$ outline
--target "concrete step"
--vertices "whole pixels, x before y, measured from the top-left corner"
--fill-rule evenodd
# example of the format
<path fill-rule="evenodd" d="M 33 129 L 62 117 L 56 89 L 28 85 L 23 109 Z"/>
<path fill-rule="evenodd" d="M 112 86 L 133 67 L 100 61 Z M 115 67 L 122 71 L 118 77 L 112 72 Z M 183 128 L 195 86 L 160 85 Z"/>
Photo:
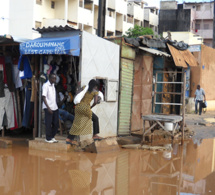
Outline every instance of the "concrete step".
<path fill-rule="evenodd" d="M 37 138 L 34 140 L 30 140 L 29 143 L 29 149 L 41 150 L 46 151 L 65 152 L 68 152 L 72 150 L 72 146 L 67 144 L 66 145 L 65 139 L 56 139 L 60 142 L 56 143 L 49 143 L 45 142 L 45 139 L 43 138 Z"/>
<path fill-rule="evenodd" d="M 0 148 L 11 148 L 12 146 L 12 140 L 8 140 L 4 138 L 0 138 Z"/>

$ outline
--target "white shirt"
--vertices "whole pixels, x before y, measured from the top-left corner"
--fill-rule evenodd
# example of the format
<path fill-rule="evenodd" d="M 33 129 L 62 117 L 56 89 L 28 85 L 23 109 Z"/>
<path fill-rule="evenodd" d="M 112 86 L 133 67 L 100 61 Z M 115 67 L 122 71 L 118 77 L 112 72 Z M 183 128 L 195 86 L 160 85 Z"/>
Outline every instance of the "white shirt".
<path fill-rule="evenodd" d="M 47 103 L 51 110 L 54 111 L 58 109 L 57 103 L 56 100 L 56 92 L 54 84 L 51 84 L 49 80 L 47 82 L 43 84 L 42 91 L 42 96 L 45 96 L 46 98 Z M 43 109 L 47 108 L 44 102 L 43 103 Z"/>
<path fill-rule="evenodd" d="M 201 101 L 203 101 L 203 95 L 205 95 L 204 89 L 200 88 L 200 90 L 196 89 L 195 93 L 196 97 L 196 100 Z"/>

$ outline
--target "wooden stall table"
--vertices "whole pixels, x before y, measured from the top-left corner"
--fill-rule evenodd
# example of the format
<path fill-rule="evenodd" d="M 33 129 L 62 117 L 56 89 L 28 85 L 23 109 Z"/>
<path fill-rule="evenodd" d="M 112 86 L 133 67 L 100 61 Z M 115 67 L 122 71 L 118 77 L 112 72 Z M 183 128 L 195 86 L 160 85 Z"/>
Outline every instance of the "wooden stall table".
<path fill-rule="evenodd" d="M 158 125 L 169 134 L 172 136 L 174 135 L 174 133 L 178 126 L 178 123 L 182 121 L 183 120 L 182 116 L 176 115 L 156 115 L 152 114 L 154 115 L 148 115 L 142 116 L 143 122 L 143 141 L 145 141 L 145 135 L 157 125 Z M 173 123 L 173 127 L 172 134 L 160 123 L 165 122 Z M 149 121 L 150 126 L 148 130 L 146 132 L 145 125 L 145 121 Z"/>

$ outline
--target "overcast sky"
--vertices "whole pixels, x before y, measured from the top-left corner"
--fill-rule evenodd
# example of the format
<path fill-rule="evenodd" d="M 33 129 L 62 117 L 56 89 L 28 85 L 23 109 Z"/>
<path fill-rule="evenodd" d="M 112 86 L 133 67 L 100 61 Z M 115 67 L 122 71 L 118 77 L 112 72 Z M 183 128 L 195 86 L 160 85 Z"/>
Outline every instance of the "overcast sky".
<path fill-rule="evenodd" d="M 161 0 L 145 0 L 148 4 L 148 6 L 154 6 L 159 7 L 160 1 Z M 178 0 L 178 3 L 189 2 L 209 2 L 212 0 Z"/>

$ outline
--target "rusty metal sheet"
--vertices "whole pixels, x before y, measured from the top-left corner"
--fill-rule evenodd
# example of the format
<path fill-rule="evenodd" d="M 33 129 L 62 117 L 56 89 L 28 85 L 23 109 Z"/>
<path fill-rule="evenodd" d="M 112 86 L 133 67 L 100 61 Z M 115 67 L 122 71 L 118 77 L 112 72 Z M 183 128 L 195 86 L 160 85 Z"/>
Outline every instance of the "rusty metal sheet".
<path fill-rule="evenodd" d="M 182 55 L 187 63 L 191 66 L 198 66 L 198 62 L 197 61 L 193 55 L 189 50 L 184 50 L 186 51 L 179 51 Z"/>
<path fill-rule="evenodd" d="M 187 65 L 183 56 L 180 52 L 180 51 L 175 48 L 172 46 L 168 44 L 167 44 L 169 49 L 171 53 L 176 66 L 181 67 L 187 68 Z"/>
<path fill-rule="evenodd" d="M 151 114 L 152 108 L 152 87 L 153 67 L 153 56 L 143 55 L 143 52 L 141 52 L 137 54 L 135 61 L 135 72 L 134 77 L 135 75 L 134 81 L 135 79 L 134 86 L 134 94 L 133 99 L 132 116 L 131 127 L 131 131 L 135 131 L 140 130 L 143 128 L 142 115 Z"/>

